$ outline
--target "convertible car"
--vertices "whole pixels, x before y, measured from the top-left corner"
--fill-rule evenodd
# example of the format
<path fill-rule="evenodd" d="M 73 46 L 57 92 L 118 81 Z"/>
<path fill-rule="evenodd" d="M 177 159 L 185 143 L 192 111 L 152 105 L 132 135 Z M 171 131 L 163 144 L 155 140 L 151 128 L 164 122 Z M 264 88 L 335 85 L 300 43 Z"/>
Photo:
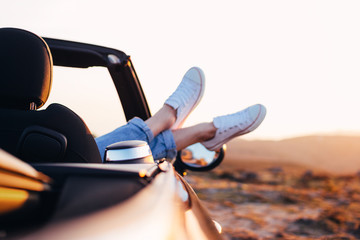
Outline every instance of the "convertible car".
<path fill-rule="evenodd" d="M 151 114 L 143 91 L 130 57 L 121 51 L 109 48 L 82 43 L 40 37 L 28 31 L 14 28 L 0 28 L 0 199 L 0 239 L 197 239 L 221 239 L 221 226 L 212 220 L 189 184 L 184 180 L 183 175 L 187 170 L 198 171 L 206 171 L 218 166 L 224 155 L 223 148 L 218 152 L 209 152 L 198 145 L 194 145 L 178 153 L 177 159 L 168 159 L 154 160 L 148 145 L 141 141 L 128 141 L 108 145 L 103 162 L 96 145 L 93 135 L 82 119 L 66 106 L 59 103 L 46 104 L 51 90 L 58 86 L 52 79 L 54 65 L 65 71 L 71 69 L 90 69 L 100 67 L 107 70 L 115 88 L 122 107 L 111 111 L 122 111 L 127 121 L 136 116 L 146 120 Z M 72 87 L 76 87 L 81 78 L 75 74 L 73 77 L 65 77 Z M 87 91 L 86 85 L 76 91 L 80 95 Z M 84 111 L 97 112 L 95 106 Z M 68 94 L 68 89 L 60 89 L 63 95 Z M 100 96 L 93 96 L 94 100 Z"/>

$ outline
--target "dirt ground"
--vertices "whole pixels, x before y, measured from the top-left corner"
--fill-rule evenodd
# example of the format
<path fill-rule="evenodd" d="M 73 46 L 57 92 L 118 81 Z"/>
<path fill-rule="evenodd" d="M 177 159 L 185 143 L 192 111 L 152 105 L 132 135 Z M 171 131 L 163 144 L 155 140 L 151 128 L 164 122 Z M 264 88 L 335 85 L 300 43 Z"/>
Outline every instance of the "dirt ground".
<path fill-rule="evenodd" d="M 219 168 L 211 172 L 199 173 L 189 172 L 186 178 L 195 190 L 212 217 L 222 226 L 224 239 L 236 240 L 241 239 L 325 239 L 360 239 L 360 178 L 357 174 L 344 176 L 314 173 L 308 170 L 302 170 L 295 173 L 279 167 L 273 167 L 264 169 L 252 170 L 227 170 Z"/>

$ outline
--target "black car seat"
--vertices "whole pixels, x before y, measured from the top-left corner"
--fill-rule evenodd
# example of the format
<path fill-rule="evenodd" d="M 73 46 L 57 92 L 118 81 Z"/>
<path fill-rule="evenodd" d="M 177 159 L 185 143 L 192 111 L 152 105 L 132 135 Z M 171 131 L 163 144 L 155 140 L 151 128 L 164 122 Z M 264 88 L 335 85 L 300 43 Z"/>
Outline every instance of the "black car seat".
<path fill-rule="evenodd" d="M 48 46 L 42 38 L 28 31 L 12 28 L 0 28 L 0 148 L 27 162 L 77 162 L 100 163 L 101 159 L 97 146 L 94 139 L 86 125 L 78 115 L 66 107 L 59 104 L 51 104 L 44 110 L 36 110 L 45 104 L 50 92 L 52 81 L 52 57 Z"/>

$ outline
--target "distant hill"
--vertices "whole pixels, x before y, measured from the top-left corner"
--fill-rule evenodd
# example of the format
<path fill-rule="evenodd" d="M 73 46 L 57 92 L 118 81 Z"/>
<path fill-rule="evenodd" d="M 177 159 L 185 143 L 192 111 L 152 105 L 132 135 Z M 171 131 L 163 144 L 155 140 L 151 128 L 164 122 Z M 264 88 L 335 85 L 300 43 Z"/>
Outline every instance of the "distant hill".
<path fill-rule="evenodd" d="M 282 166 L 300 170 L 310 169 L 328 172 L 336 174 L 352 174 L 360 171 L 360 136 L 305 136 L 277 141 L 254 141 L 242 140 L 241 138 L 235 139 L 228 143 L 227 153 L 221 167 L 228 168 L 254 168 L 265 167 Z"/>

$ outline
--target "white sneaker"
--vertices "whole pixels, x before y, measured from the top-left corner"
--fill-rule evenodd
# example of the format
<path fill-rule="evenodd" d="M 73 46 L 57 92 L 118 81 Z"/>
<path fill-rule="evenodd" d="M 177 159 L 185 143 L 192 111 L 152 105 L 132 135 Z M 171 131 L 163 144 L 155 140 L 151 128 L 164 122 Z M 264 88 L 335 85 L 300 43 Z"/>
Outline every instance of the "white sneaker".
<path fill-rule="evenodd" d="M 205 87 L 205 77 L 203 72 L 200 68 L 196 67 L 191 67 L 185 74 L 181 82 L 175 91 L 164 103 L 170 106 L 177 111 L 177 118 L 171 129 L 177 129 L 181 127 L 188 116 L 199 103 L 203 95 Z"/>
<path fill-rule="evenodd" d="M 261 123 L 265 117 L 266 113 L 266 109 L 262 104 L 258 104 L 249 107 L 241 111 L 237 112 L 233 114 L 221 116 L 214 118 L 213 123 L 217 130 L 214 138 L 211 139 L 202 143 L 207 149 L 212 151 L 220 148 L 224 144 L 228 141 L 235 137 L 248 133 L 256 129 Z"/>

